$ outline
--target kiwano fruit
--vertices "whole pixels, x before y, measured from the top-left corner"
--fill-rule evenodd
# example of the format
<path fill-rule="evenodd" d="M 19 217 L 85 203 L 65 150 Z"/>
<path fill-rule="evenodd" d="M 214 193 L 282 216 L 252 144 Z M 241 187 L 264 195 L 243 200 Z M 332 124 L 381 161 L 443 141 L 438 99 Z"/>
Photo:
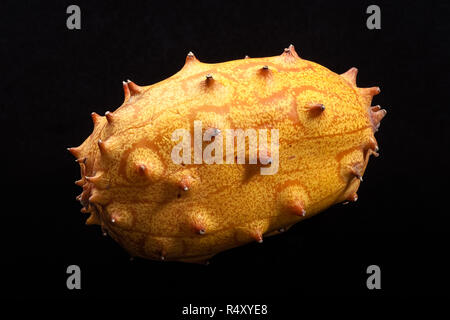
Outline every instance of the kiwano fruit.
<path fill-rule="evenodd" d="M 132 255 L 155 260 L 166 260 L 202 263 L 219 252 L 254 241 L 262 242 L 264 237 L 283 232 L 296 223 L 340 202 L 356 201 L 358 189 L 370 155 L 378 156 L 378 147 L 374 135 L 387 111 L 377 106 L 371 106 L 372 97 L 380 92 L 379 87 L 361 88 L 356 87 L 357 68 L 353 68 L 339 75 L 318 64 L 300 58 L 291 44 L 280 56 L 261 58 L 250 58 L 214 64 L 201 63 L 191 52 L 187 55 L 185 64 L 181 70 L 170 78 L 150 86 L 139 86 L 129 80 L 123 83 L 125 98 L 123 103 L 115 112 L 106 112 L 104 117 L 92 112 L 94 127 L 92 134 L 78 147 L 69 149 L 81 167 L 81 179 L 75 182 L 84 189 L 77 198 L 83 206 L 81 211 L 90 214 L 86 224 L 97 224 Z M 195 134 L 194 121 L 201 121 L 203 141 L 193 143 L 204 150 L 223 136 L 226 129 L 278 129 L 277 142 L 271 130 L 270 144 L 258 143 L 257 163 L 249 163 L 250 152 L 244 149 L 245 163 L 208 164 L 204 161 L 176 163 L 171 155 L 178 142 L 173 140 L 173 133 L 179 128 Z M 276 173 L 263 175 L 261 170 L 275 165 L 274 150 L 277 162 Z M 234 146 L 226 155 L 236 159 L 243 152 Z M 220 155 L 219 149 L 215 149 L 214 155 Z M 249 145 L 249 137 L 243 137 Z"/>

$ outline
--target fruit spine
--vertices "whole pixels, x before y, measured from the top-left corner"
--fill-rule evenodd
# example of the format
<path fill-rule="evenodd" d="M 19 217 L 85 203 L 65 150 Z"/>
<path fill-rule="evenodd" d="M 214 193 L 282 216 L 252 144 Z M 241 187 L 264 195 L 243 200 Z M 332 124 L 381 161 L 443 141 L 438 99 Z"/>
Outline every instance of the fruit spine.
<path fill-rule="evenodd" d="M 81 169 L 81 179 L 75 182 L 84 189 L 77 198 L 83 206 L 82 211 L 90 214 L 86 224 L 97 224 L 133 256 L 157 260 L 171 260 L 189 262 L 203 262 L 218 252 L 253 241 L 262 242 L 264 237 L 283 232 L 295 223 L 313 215 L 336 203 L 357 200 L 357 191 L 370 156 L 378 156 L 378 146 L 374 136 L 386 111 L 377 106 L 371 106 L 372 97 L 380 92 L 379 87 L 361 88 L 356 87 L 357 68 L 352 68 L 340 76 L 313 62 L 300 58 L 291 44 L 280 56 L 264 58 L 248 58 L 216 64 L 201 63 L 191 52 L 187 55 L 184 67 L 175 75 L 154 85 L 142 87 L 129 80 L 123 83 L 125 98 L 123 103 L 115 112 L 106 112 L 104 117 L 92 112 L 94 131 L 79 147 L 68 149 L 76 157 Z M 276 128 L 279 132 L 279 171 L 272 175 L 260 175 L 257 169 L 271 162 L 260 158 L 258 164 L 175 164 L 171 158 L 171 151 L 176 143 L 170 138 L 175 129 L 184 128 L 193 132 L 193 121 L 201 121 L 204 128 L 211 129 L 216 139 L 225 129 Z M 269 158 L 271 150 L 266 150 Z"/>

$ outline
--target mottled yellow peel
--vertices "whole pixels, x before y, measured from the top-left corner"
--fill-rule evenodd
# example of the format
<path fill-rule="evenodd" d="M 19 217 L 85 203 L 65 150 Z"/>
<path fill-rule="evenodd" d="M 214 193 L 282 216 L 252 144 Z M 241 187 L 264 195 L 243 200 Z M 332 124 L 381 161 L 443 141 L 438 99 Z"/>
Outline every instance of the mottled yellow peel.
<path fill-rule="evenodd" d="M 379 93 L 379 88 L 357 88 L 356 83 L 356 67 L 339 75 L 316 63 L 299 58 L 292 45 L 279 56 L 263 58 L 250 58 L 214 64 L 200 63 L 192 53 L 188 54 L 184 67 L 172 77 L 153 85 L 141 87 L 130 81 L 123 82 L 125 101 L 115 112 L 108 112 L 103 116 L 93 113 L 94 130 L 81 146 L 68 149 L 78 159 L 82 178 L 75 183 L 84 189 L 79 198 L 85 211 L 91 214 L 86 224 L 98 224 L 133 256 L 157 260 L 172 260 L 190 262 L 202 262 L 217 253 L 253 241 L 262 242 L 264 237 L 284 232 L 293 224 L 311 216 L 338 202 L 355 201 L 370 154 L 377 155 L 378 147 L 374 134 L 386 112 L 378 106 L 371 107 L 372 96 Z M 209 128 L 209 138 L 213 142 L 227 129 L 277 129 L 279 133 L 279 171 L 272 175 L 260 175 L 260 168 L 272 165 L 273 150 L 269 147 L 265 155 L 259 158 L 267 164 L 177 164 L 172 161 L 171 152 L 177 142 L 171 139 L 174 130 L 183 128 L 194 134 L 194 121 L 202 121 L 203 133 Z M 238 157 L 237 150 L 232 150 L 230 156 Z M 246 151 L 244 158 L 248 161 L 250 153 Z M 202 142 L 203 149 L 211 142 Z"/>

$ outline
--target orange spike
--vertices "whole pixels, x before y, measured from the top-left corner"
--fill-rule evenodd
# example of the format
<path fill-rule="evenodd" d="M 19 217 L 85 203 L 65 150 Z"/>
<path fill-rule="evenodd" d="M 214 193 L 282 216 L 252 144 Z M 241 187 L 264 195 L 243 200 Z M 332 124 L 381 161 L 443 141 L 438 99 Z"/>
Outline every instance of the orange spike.
<path fill-rule="evenodd" d="M 200 235 L 204 235 L 206 232 L 206 226 L 204 218 L 200 213 L 197 213 L 197 214 L 191 217 L 191 227 L 194 232 Z"/>
<path fill-rule="evenodd" d="M 381 91 L 379 87 L 371 87 L 369 88 L 357 88 L 359 94 L 365 105 L 370 106 L 372 101 L 373 97 L 374 96 L 380 93 Z"/>
<path fill-rule="evenodd" d="M 211 141 L 212 138 L 218 136 L 220 133 L 221 135 L 221 130 L 217 128 L 215 128 L 209 127 L 206 131 L 205 129 L 204 137 L 205 141 Z"/>
<path fill-rule="evenodd" d="M 259 243 L 263 243 L 263 237 L 261 232 L 259 231 L 255 231 L 251 234 L 252 238 L 253 238 Z"/>
<path fill-rule="evenodd" d="M 114 120 L 113 112 L 112 114 L 110 111 L 106 111 L 108 112 L 105 112 L 105 116 L 109 124 L 112 124 Z"/>
<path fill-rule="evenodd" d="M 259 74 L 262 76 L 265 76 L 266 77 L 271 75 L 272 73 L 271 71 L 267 65 L 265 65 L 259 70 Z"/>
<path fill-rule="evenodd" d="M 354 165 L 353 165 L 350 171 L 353 176 L 358 179 L 362 182 L 363 180 L 362 174 L 361 172 L 362 170 L 360 165 L 358 164 Z"/>
<path fill-rule="evenodd" d="M 98 183 L 102 178 L 103 174 L 101 173 L 97 173 L 96 175 L 88 177 L 89 176 L 85 176 L 85 179 L 89 182 L 93 183 L 94 184 Z"/>
<path fill-rule="evenodd" d="M 76 181 L 75 182 L 76 185 L 81 187 L 82 185 L 83 187 L 84 181 L 85 180 L 81 179 Z"/>
<path fill-rule="evenodd" d="M 166 259 L 166 255 L 167 255 L 166 251 L 163 249 L 161 250 L 160 251 L 160 260 L 163 261 Z"/>
<path fill-rule="evenodd" d="M 194 52 L 189 52 L 186 57 L 185 62 L 185 63 L 184 67 L 188 67 L 186 66 L 194 64 L 196 63 L 198 63 L 201 62 L 197 59 L 193 53 Z"/>
<path fill-rule="evenodd" d="M 192 183 L 191 182 L 192 178 L 189 176 L 184 176 L 179 183 L 179 188 L 185 191 L 188 191 L 191 187 Z"/>
<path fill-rule="evenodd" d="M 214 82 L 215 81 L 212 75 L 211 74 L 207 74 L 205 78 L 206 78 L 205 81 L 206 86 L 211 86 Z"/>
<path fill-rule="evenodd" d="M 89 200 L 89 202 L 101 204 L 106 204 L 107 202 L 105 197 L 103 196 L 98 192 L 94 190 L 90 196 L 88 200 Z"/>
<path fill-rule="evenodd" d="M 356 202 L 358 200 L 358 196 L 356 192 L 354 193 L 347 198 L 348 201 Z"/>
<path fill-rule="evenodd" d="M 124 103 L 129 100 L 131 93 L 130 95 L 130 90 L 127 82 L 123 81 L 122 84 L 123 84 L 124 94 Z"/>
<path fill-rule="evenodd" d="M 94 194 L 96 195 L 91 195 L 89 198 L 89 202 L 98 202 L 100 199 L 98 194 Z"/>
<path fill-rule="evenodd" d="M 96 113 L 97 112 L 93 112 L 92 111 L 91 116 L 94 126 L 98 123 L 101 117 L 101 116 Z"/>
<path fill-rule="evenodd" d="M 295 200 L 289 205 L 289 209 L 296 215 L 304 217 L 306 215 L 306 211 L 303 204 L 300 200 Z"/>
<path fill-rule="evenodd" d="M 358 70 L 357 68 L 353 67 L 344 73 L 339 75 L 342 77 L 352 84 L 354 86 L 356 86 L 356 81 Z"/>
<path fill-rule="evenodd" d="M 287 48 L 285 48 L 283 54 L 282 52 L 282 56 L 283 56 L 289 59 L 298 59 L 299 57 L 295 50 L 295 48 L 292 44 Z"/>
<path fill-rule="evenodd" d="M 371 111 L 370 114 L 371 120 L 374 127 L 375 131 L 377 131 L 380 125 L 381 120 L 382 120 L 387 113 L 388 112 L 384 109 L 382 109 L 375 112 Z"/>
<path fill-rule="evenodd" d="M 74 157 L 78 158 L 80 157 L 81 149 L 80 151 L 79 147 L 69 147 L 71 148 L 67 148 L 67 149 Z"/>
<path fill-rule="evenodd" d="M 271 152 L 268 150 L 264 152 L 258 152 L 258 156 L 260 164 L 264 165 L 268 165 L 272 163 L 272 161 Z"/>
<path fill-rule="evenodd" d="M 309 111 L 314 115 L 318 115 L 324 111 L 325 110 L 325 106 L 323 104 L 317 103 L 313 103 L 307 106 L 308 111 Z"/>
<path fill-rule="evenodd" d="M 86 221 L 86 225 L 100 225 L 101 223 L 101 222 L 95 213 L 93 212 Z"/>
<path fill-rule="evenodd" d="M 136 95 L 141 93 L 143 89 L 139 86 L 130 80 L 127 80 L 127 82 L 130 92 L 131 95 Z"/>
<path fill-rule="evenodd" d="M 378 144 L 375 138 L 373 136 L 371 137 L 370 137 L 369 141 L 366 146 L 366 150 L 368 149 L 372 150 L 376 152 L 378 152 L 379 148 L 378 149 Z"/>
<path fill-rule="evenodd" d="M 375 112 L 380 110 L 381 109 L 380 105 L 375 105 L 377 106 L 372 106 L 371 109 L 371 111 Z"/>
<path fill-rule="evenodd" d="M 80 196 L 79 200 L 81 204 L 85 207 L 89 207 L 89 202 L 90 190 L 87 189 L 89 188 L 87 184 L 86 184 L 84 185 L 83 186 L 83 191 L 80 195 Z"/>
<path fill-rule="evenodd" d="M 100 150 L 101 154 L 107 154 L 107 149 L 105 143 L 106 142 L 103 142 L 100 138 L 98 141 L 98 146 Z"/>
<path fill-rule="evenodd" d="M 375 151 L 371 150 L 368 151 L 373 155 L 375 156 L 373 157 L 379 157 L 379 153 Z"/>
<path fill-rule="evenodd" d="M 138 174 L 144 177 L 150 177 L 150 173 L 151 173 L 148 167 L 144 164 L 136 164 L 136 170 Z"/>
<path fill-rule="evenodd" d="M 201 220 L 201 218 L 197 217 L 198 218 L 194 218 L 193 226 L 192 226 L 195 232 L 196 233 L 200 235 L 204 235 L 206 233 L 206 229 L 204 225 Z"/>
<path fill-rule="evenodd" d="M 85 157 L 77 159 L 74 161 L 80 164 L 80 165 L 82 164 L 86 164 L 87 158 Z"/>
<path fill-rule="evenodd" d="M 363 88 L 359 88 L 361 95 L 368 96 L 372 96 L 370 97 L 377 95 L 381 92 L 381 89 L 379 87 L 375 86 L 376 87 Z"/>
<path fill-rule="evenodd" d="M 139 174 L 144 175 L 147 173 L 147 168 L 146 166 L 142 164 L 139 164 L 136 166 L 139 173 Z"/>

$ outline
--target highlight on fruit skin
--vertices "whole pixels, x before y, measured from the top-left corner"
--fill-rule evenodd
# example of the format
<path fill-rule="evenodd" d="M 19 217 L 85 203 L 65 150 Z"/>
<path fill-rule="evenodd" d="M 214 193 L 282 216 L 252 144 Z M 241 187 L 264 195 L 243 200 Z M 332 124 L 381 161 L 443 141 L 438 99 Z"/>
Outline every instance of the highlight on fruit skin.
<path fill-rule="evenodd" d="M 190 52 L 182 69 L 170 78 L 149 86 L 140 86 L 129 80 L 123 82 L 124 102 L 117 110 L 106 112 L 104 116 L 92 113 L 94 128 L 90 136 L 78 147 L 68 149 L 75 157 L 81 171 L 81 178 L 75 183 L 83 189 L 77 198 L 83 207 L 81 211 L 90 215 L 85 223 L 100 225 L 103 233 L 109 235 L 133 256 L 156 260 L 203 263 L 219 252 L 251 242 L 263 242 L 264 237 L 281 233 L 297 222 L 312 216 L 336 203 L 347 203 L 358 199 L 357 192 L 370 156 L 378 156 L 378 144 L 374 136 L 387 112 L 379 106 L 371 106 L 372 97 L 381 91 L 378 87 L 358 88 L 356 84 L 357 69 L 353 68 L 339 75 L 316 63 L 300 58 L 291 44 L 281 55 L 264 58 L 249 58 L 214 64 L 202 63 Z M 256 168 L 271 166 L 273 150 L 268 150 L 259 160 L 263 164 L 176 164 L 171 159 L 171 152 L 177 142 L 170 140 L 175 129 L 184 128 L 192 131 L 194 121 L 201 121 L 204 130 L 209 129 L 207 142 L 219 139 L 227 129 L 277 129 L 279 133 L 279 168 L 275 175 L 261 175 Z"/>

